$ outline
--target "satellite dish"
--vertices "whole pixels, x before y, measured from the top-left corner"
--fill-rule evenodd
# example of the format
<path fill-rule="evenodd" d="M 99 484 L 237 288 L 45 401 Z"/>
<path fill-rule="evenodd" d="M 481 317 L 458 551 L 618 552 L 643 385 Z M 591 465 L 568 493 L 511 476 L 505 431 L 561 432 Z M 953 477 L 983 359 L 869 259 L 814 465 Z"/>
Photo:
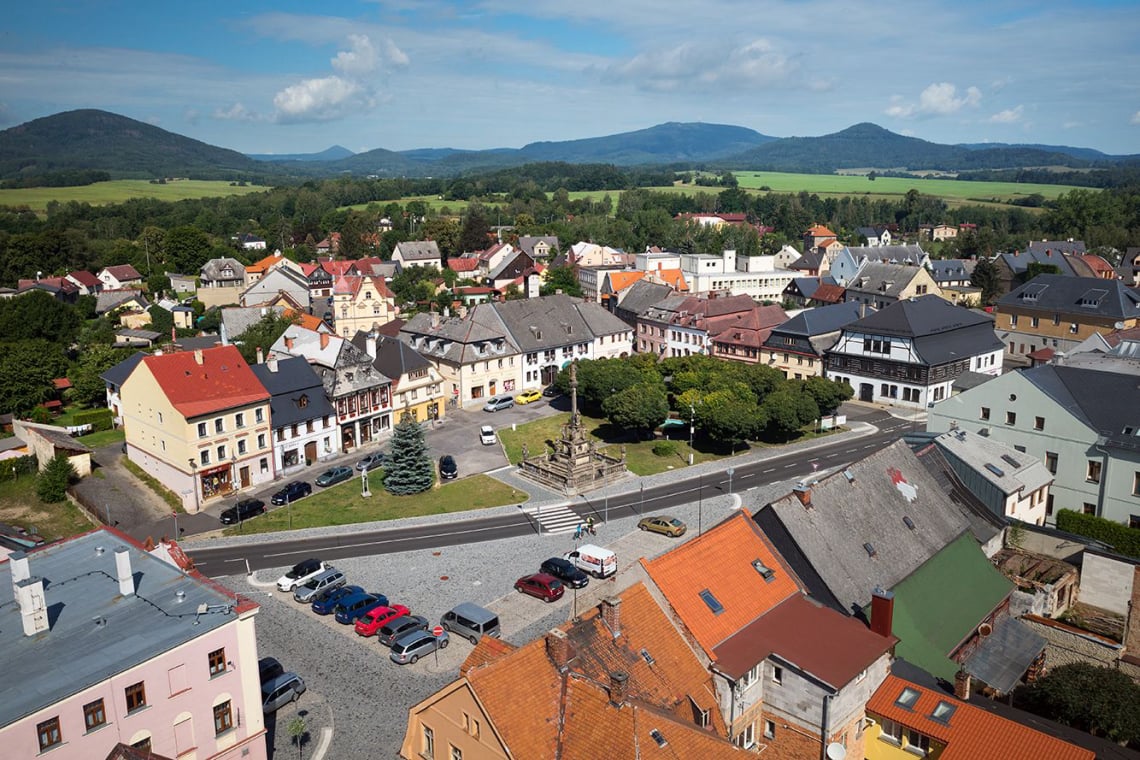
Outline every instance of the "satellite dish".
<path fill-rule="evenodd" d="M 827 746 L 826 753 L 827 760 L 843 760 L 846 756 L 846 750 L 843 744 L 832 742 Z"/>
<path fill-rule="evenodd" d="M 1118 321 L 1114 323 L 1114 328 L 1117 330 L 1122 330 L 1125 328 L 1125 324 L 1121 321 Z"/>

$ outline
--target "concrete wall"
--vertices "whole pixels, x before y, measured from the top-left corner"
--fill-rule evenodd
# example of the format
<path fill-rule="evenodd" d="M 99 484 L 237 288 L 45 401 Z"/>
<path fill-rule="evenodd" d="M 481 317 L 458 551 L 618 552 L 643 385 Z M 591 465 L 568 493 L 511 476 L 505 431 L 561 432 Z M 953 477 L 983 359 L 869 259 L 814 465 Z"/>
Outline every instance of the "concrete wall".
<path fill-rule="evenodd" d="M 1080 601 L 1093 606 L 1123 615 L 1128 614 L 1128 603 L 1132 595 L 1134 563 L 1086 552 L 1083 557 L 1080 585 Z"/>

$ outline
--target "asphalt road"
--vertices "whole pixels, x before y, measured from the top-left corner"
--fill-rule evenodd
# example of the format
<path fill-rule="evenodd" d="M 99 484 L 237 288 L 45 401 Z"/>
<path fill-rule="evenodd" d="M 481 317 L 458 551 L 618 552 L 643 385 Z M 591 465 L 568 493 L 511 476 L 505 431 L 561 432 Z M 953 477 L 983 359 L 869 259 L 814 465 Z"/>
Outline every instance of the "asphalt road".
<path fill-rule="evenodd" d="M 255 542 L 238 546 L 189 548 L 200 572 L 216 577 L 293 564 L 312 555 L 327 560 L 379 555 L 430 548 L 468 544 L 539 533 L 535 521 L 521 512 L 481 516 L 427 525 L 399 526 L 334 535 Z M 725 462 L 725 470 L 716 474 L 655 484 L 653 477 L 643 479 L 644 492 L 637 490 L 604 498 L 595 494 L 568 500 L 569 507 L 584 519 L 591 514 L 598 521 L 657 511 L 728 493 L 798 477 L 805 477 L 817 470 L 828 470 L 859 459 L 891 443 L 913 427 L 911 423 L 880 413 L 872 413 L 861 418 L 878 426 L 878 432 L 862 438 L 839 441 L 812 449 L 741 463 Z M 734 469 L 730 484 L 727 468 Z"/>

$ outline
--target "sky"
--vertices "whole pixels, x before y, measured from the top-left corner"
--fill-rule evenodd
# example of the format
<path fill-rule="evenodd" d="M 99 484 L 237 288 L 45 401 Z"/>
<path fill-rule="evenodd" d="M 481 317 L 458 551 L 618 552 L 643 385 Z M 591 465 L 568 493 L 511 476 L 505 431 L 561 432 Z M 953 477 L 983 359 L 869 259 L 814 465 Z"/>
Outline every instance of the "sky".
<path fill-rule="evenodd" d="M 534 141 L 578 139 L 635 130 L 670 121 L 734 124 L 777 137 L 824 135 L 864 121 L 938 143 L 1013 142 L 1091 147 L 1113 154 L 1140 154 L 1140 0 L 881 0 L 875 3 L 838 0 L 410 0 L 123 2 L 109 0 L 42 0 L 8 6 L 0 33 L 0 129 L 69 109 L 105 109 L 219 146 L 250 153 L 317 152 L 337 143 L 355 152 L 373 149 L 520 147 Z"/>

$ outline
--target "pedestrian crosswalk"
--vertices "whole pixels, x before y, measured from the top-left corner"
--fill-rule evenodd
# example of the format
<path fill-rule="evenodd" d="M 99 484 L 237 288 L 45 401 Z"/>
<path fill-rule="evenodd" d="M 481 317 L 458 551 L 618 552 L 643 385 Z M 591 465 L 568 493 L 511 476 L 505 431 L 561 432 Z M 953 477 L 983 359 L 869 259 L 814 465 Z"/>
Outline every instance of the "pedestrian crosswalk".
<path fill-rule="evenodd" d="M 582 517 L 564 505 L 556 504 L 541 504 L 537 505 L 523 505 L 519 508 L 538 523 L 544 533 L 555 534 L 573 533 L 578 526 L 584 522 Z"/>

